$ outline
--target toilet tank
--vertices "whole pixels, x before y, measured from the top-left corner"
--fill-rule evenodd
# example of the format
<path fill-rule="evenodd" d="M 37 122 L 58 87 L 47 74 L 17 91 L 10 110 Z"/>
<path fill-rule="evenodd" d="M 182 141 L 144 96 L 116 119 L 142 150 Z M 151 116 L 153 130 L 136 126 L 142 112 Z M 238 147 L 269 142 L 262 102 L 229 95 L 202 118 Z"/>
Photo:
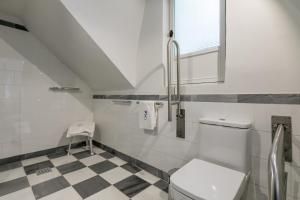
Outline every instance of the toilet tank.
<path fill-rule="evenodd" d="M 200 159 L 215 163 L 222 166 L 237 170 L 244 173 L 244 174 L 248 174 L 250 167 L 250 133 L 251 123 L 246 121 L 237 121 L 226 119 L 217 119 L 203 118 L 199 120 L 200 124 L 200 128 L 199 132 L 200 136 L 200 151 L 199 155 Z"/>

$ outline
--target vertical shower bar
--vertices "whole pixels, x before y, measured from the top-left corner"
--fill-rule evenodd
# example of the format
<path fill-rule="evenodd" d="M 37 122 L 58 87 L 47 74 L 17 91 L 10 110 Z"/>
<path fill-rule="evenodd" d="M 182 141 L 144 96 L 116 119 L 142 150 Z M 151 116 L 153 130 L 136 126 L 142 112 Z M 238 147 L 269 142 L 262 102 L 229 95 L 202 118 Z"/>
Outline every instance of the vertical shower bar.
<path fill-rule="evenodd" d="M 176 62 L 177 66 L 177 100 L 178 102 L 177 101 L 178 110 L 177 108 L 178 113 L 176 114 L 180 115 L 181 103 L 181 95 L 180 84 L 181 80 L 180 73 L 180 47 L 177 41 L 175 40 L 173 40 L 173 41 L 175 45 L 177 50 L 176 54 L 177 58 L 177 64 Z"/>
<path fill-rule="evenodd" d="M 167 54 L 168 60 L 168 121 L 172 121 L 172 105 L 177 104 L 178 107 L 177 112 L 178 112 L 177 115 L 180 115 L 181 104 L 181 100 L 180 81 L 180 48 L 178 43 L 176 40 L 170 39 L 168 43 L 168 47 L 167 50 L 168 50 Z M 174 44 L 176 48 L 177 64 L 177 71 L 176 76 L 177 74 L 177 94 L 176 101 L 174 102 L 172 102 L 172 93 L 171 78 L 172 72 L 171 74 L 172 58 L 172 45 Z"/>
<path fill-rule="evenodd" d="M 171 70 L 172 58 L 171 53 L 172 39 L 170 39 L 168 43 L 167 52 L 167 56 L 168 64 L 167 62 L 168 79 L 168 121 L 172 121 L 172 107 L 171 103 L 172 99 L 172 95 L 171 78 Z"/>

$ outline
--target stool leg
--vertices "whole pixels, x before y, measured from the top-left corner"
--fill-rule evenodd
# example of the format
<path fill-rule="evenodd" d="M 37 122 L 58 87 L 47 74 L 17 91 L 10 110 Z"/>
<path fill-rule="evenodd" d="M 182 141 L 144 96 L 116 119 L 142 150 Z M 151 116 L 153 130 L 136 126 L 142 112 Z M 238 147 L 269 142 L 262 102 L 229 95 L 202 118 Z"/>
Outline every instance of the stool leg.
<path fill-rule="evenodd" d="M 69 140 L 68 154 L 69 157 L 71 149 L 72 141 L 72 136 Z"/>
<path fill-rule="evenodd" d="M 89 150 L 89 137 L 87 137 L 85 141 L 86 143 L 85 149 L 88 150 Z"/>
<path fill-rule="evenodd" d="M 90 151 L 91 155 L 94 155 L 93 148 L 92 138 L 89 138 L 90 146 Z"/>

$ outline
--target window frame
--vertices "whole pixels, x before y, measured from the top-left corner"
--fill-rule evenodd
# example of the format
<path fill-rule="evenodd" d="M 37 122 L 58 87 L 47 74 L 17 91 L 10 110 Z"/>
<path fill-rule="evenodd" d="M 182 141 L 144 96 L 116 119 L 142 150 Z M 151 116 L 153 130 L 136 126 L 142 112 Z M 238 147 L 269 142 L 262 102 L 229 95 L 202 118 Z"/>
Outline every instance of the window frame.
<path fill-rule="evenodd" d="M 211 82 L 224 83 L 225 81 L 225 76 L 226 56 L 226 0 L 219 0 L 220 2 L 220 35 L 219 33 L 220 41 L 220 45 L 215 47 L 210 47 L 206 49 L 201 50 L 185 54 L 180 55 L 180 59 L 184 59 L 197 56 L 205 55 L 218 52 L 218 68 L 217 81 L 213 81 Z M 173 31 L 174 35 L 175 33 L 175 0 L 169 0 L 169 31 Z M 200 83 L 208 83 L 204 81 Z"/>

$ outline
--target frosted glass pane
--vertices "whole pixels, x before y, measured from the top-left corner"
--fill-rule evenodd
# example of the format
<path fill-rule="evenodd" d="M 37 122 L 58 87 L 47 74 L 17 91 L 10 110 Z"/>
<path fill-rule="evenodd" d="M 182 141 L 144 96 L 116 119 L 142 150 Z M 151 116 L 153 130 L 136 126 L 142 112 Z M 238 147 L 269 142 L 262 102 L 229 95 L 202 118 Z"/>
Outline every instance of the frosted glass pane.
<path fill-rule="evenodd" d="M 181 48 L 181 54 L 184 54 L 198 51 L 213 47 L 219 46 L 219 42 L 220 26 L 219 27 L 220 19 L 220 0 L 175 0 L 175 35 L 176 39 L 179 43 Z"/>

